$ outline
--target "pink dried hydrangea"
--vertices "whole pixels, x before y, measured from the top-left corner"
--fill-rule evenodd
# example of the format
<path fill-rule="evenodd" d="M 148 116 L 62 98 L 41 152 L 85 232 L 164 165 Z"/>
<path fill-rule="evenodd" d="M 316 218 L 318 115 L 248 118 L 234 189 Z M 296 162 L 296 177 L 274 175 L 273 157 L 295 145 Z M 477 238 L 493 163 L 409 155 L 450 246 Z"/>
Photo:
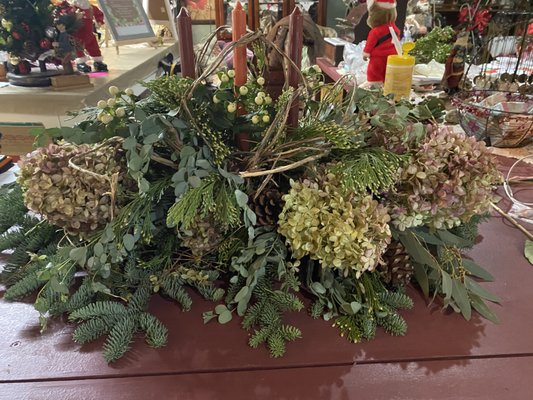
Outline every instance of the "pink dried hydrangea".
<path fill-rule="evenodd" d="M 415 150 L 400 174 L 400 183 L 395 190 L 387 194 L 393 225 L 400 230 L 423 225 L 436 229 L 449 229 L 468 221 L 474 215 L 487 212 L 494 197 L 493 191 L 496 185 L 501 181 L 501 177 L 485 144 L 463 134 L 454 132 L 446 128 L 440 128 L 428 134 Z"/>

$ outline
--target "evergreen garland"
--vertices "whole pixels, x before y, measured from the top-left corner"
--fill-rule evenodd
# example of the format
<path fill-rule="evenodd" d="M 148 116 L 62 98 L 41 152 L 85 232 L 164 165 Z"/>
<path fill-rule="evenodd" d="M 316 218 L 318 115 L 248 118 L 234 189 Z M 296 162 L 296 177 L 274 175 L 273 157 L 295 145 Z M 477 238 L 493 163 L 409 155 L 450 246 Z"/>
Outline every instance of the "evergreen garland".
<path fill-rule="evenodd" d="M 266 343 L 270 351 L 271 357 L 282 357 L 286 350 L 285 342 L 289 341 L 293 341 L 301 337 L 301 331 L 297 328 L 291 325 L 287 325 L 283 324 L 282 316 L 284 312 L 293 311 L 300 311 L 303 307 L 303 303 L 294 294 L 273 289 L 273 281 L 267 275 L 259 281 L 253 293 L 257 299 L 256 303 L 249 308 L 243 319 L 242 324 L 243 328 L 247 330 L 254 330 L 248 342 L 252 348 L 257 348 L 261 343 Z"/>

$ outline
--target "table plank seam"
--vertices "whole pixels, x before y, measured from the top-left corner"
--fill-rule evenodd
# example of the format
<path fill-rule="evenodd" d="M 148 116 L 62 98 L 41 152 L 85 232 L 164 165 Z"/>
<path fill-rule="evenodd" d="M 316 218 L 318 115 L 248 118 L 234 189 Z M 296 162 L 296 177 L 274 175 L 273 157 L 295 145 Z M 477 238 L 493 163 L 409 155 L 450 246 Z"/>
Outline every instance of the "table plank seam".
<path fill-rule="evenodd" d="M 475 360 L 508 359 L 533 357 L 533 353 L 515 353 L 513 354 L 479 355 L 479 356 L 424 357 L 389 360 L 368 360 L 357 362 L 325 363 L 321 363 L 301 365 L 269 367 L 230 368 L 226 369 L 207 369 L 199 371 L 185 371 L 181 372 L 175 371 L 147 373 L 138 373 L 106 375 L 88 375 L 82 376 L 58 377 L 6 380 L 0 380 L 0 385 L 4 384 L 25 383 L 51 382 L 74 381 L 79 381 L 103 379 L 112 379 L 131 378 L 154 377 L 173 376 L 198 375 L 224 373 L 254 372 L 265 371 L 290 370 L 313 368 L 347 367 L 356 365 L 361 366 L 383 364 L 381 365 L 392 364 L 422 362 L 462 361 Z"/>

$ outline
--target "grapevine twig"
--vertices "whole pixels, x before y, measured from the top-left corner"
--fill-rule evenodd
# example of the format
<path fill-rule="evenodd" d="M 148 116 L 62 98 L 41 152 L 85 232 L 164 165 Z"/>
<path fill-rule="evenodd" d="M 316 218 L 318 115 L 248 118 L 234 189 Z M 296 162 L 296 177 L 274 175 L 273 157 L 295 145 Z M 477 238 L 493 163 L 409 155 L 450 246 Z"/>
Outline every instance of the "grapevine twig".
<path fill-rule="evenodd" d="M 496 211 L 503 217 L 507 220 L 514 226 L 522 232 L 529 240 L 533 241 L 533 234 L 532 234 L 521 225 L 512 217 L 507 213 L 493 203 L 491 203 L 491 205 L 495 211 Z"/>

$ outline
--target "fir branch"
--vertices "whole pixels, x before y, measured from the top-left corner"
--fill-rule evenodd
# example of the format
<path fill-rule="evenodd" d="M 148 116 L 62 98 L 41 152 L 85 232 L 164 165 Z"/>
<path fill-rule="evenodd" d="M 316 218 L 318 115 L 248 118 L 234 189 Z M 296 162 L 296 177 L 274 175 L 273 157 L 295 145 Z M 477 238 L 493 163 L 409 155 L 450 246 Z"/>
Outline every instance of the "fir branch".
<path fill-rule="evenodd" d="M 25 242 L 25 235 L 23 231 L 19 230 L 10 231 L 6 232 L 0 236 L 0 252 L 10 249 L 14 249 L 20 245 Z"/>
<path fill-rule="evenodd" d="M 82 283 L 76 291 L 72 294 L 67 303 L 66 312 L 71 313 L 86 306 L 92 302 L 95 297 L 95 294 L 90 285 L 91 283 L 90 278 L 85 278 Z"/>
<path fill-rule="evenodd" d="M 192 305 L 192 300 L 189 295 L 185 290 L 179 278 L 168 275 L 169 276 L 162 277 L 159 283 L 164 293 L 171 298 L 179 303 L 184 311 L 189 311 Z"/>
<path fill-rule="evenodd" d="M 21 187 L 15 183 L 12 189 L 8 190 L 7 193 L 0 196 L 0 233 L 3 233 L 20 222 L 24 217 L 28 211 L 24 204 L 24 201 Z"/>
<path fill-rule="evenodd" d="M 323 314 L 324 310 L 324 305 L 319 301 L 314 301 L 310 307 L 309 310 L 309 314 L 312 318 L 317 319 Z"/>
<path fill-rule="evenodd" d="M 139 312 L 144 311 L 148 308 L 148 304 L 152 295 L 152 292 L 149 284 L 145 284 L 138 287 L 128 303 L 128 309 L 134 310 Z"/>
<path fill-rule="evenodd" d="M 101 317 L 117 315 L 126 314 L 126 307 L 122 304 L 115 301 L 96 301 L 98 302 L 91 303 L 86 306 L 76 310 L 70 313 L 69 318 L 70 321 L 81 320 L 85 320 L 97 317 Z"/>
<path fill-rule="evenodd" d="M 414 306 L 413 300 L 404 293 L 398 292 L 387 291 L 385 292 L 379 292 L 378 297 L 380 302 L 389 306 L 395 309 L 410 309 Z"/>
<path fill-rule="evenodd" d="M 377 319 L 377 324 L 385 329 L 390 335 L 397 336 L 402 336 L 406 334 L 407 330 L 407 324 L 403 317 L 396 313 L 388 313 L 385 317 Z"/>
<path fill-rule="evenodd" d="M 93 341 L 97 339 L 105 334 L 109 333 L 110 328 L 104 319 L 100 318 L 94 318 L 87 321 L 80 323 L 73 333 L 72 336 L 74 341 L 79 344 L 84 344 Z"/>
<path fill-rule="evenodd" d="M 103 354 L 104 358 L 108 363 L 116 361 L 122 357 L 129 349 L 136 329 L 136 322 L 134 317 L 132 314 L 126 313 L 112 328 L 106 341 L 103 348 Z"/>
<path fill-rule="evenodd" d="M 32 271 L 19 280 L 6 290 L 4 297 L 7 300 L 12 300 L 20 298 L 25 296 L 29 294 L 37 289 L 45 283 L 39 278 L 38 272 Z"/>
<path fill-rule="evenodd" d="M 158 348 L 162 347 L 166 345 L 167 341 L 168 332 L 166 327 L 162 323 L 162 322 L 153 315 L 148 313 L 142 313 L 139 317 L 139 325 L 140 329 L 144 331 L 146 336 L 146 341 L 150 346 L 154 348 Z"/>

